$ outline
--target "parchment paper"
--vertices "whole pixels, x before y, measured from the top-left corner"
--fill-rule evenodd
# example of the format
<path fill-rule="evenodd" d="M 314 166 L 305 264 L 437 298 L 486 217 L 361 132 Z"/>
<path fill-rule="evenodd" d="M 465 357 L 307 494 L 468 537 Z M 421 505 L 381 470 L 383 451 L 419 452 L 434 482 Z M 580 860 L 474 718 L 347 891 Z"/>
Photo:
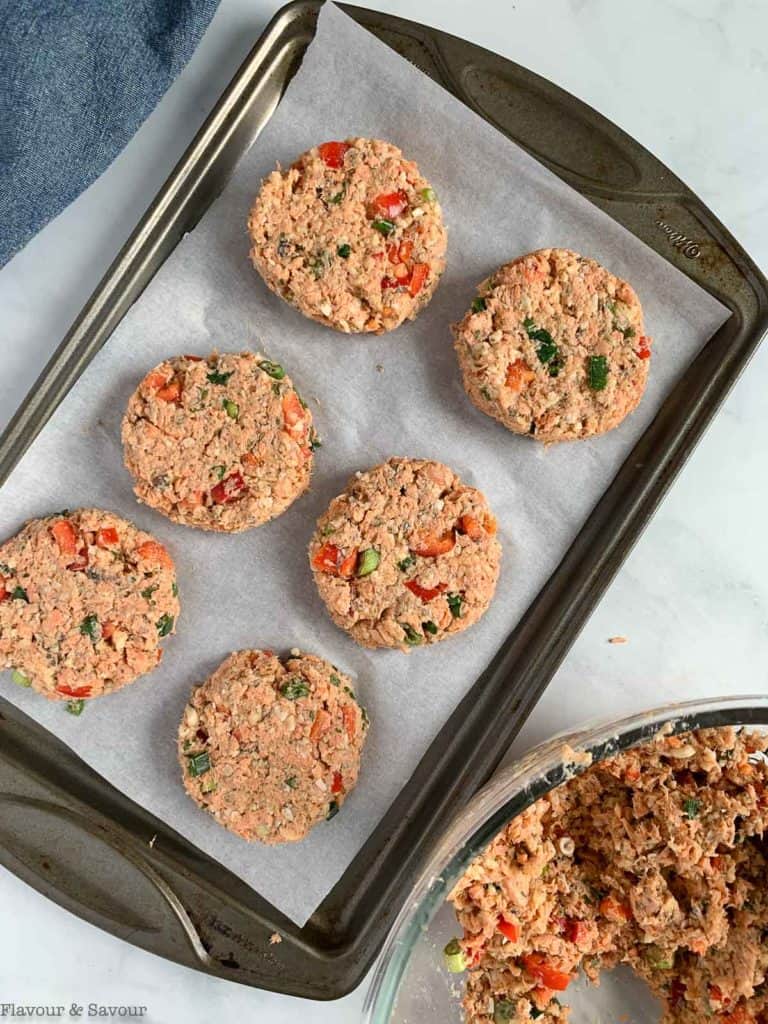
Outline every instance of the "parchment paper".
<path fill-rule="evenodd" d="M 442 724 L 536 595 L 673 383 L 728 312 L 639 241 L 337 9 L 325 7 L 315 41 L 267 128 L 241 163 L 226 190 L 172 255 L 50 421 L 3 488 L 0 536 L 10 536 L 29 517 L 84 505 L 115 509 L 164 541 L 177 560 L 182 608 L 178 635 L 169 641 L 161 668 L 115 695 L 90 703 L 80 719 L 2 676 L 1 693 L 64 740 L 103 776 L 246 881 L 300 925 L 309 917 L 380 820 Z M 346 337 L 311 323 L 266 290 L 247 260 L 246 212 L 263 176 L 319 141 L 357 134 L 391 139 L 418 163 L 439 194 L 449 230 L 448 268 L 432 302 L 416 322 L 381 337 Z M 649 385 L 641 407 L 623 426 L 601 439 L 545 449 L 474 411 L 463 391 L 448 329 L 472 300 L 475 285 L 498 265 L 515 256 L 543 246 L 566 246 L 596 258 L 637 287 L 655 343 Z M 323 655 L 355 676 L 372 721 L 359 784 L 338 816 L 299 845 L 266 849 L 229 835 L 184 795 L 175 758 L 176 727 L 191 686 L 205 678 L 230 651 L 249 646 L 298 647 Z M 449 463 L 464 480 L 485 490 L 498 517 L 504 556 L 498 594 L 483 621 L 458 638 L 410 654 L 364 651 L 331 624 L 312 583 L 305 551 L 315 520 L 355 470 L 369 467 L 394 454 L 435 458 Z M 170 355 L 247 348 L 259 348 L 284 365 L 311 406 L 325 446 L 317 453 L 312 490 L 277 520 L 241 536 L 219 536 L 177 526 L 135 502 L 121 456 L 119 422 L 130 393 L 146 370 Z"/>

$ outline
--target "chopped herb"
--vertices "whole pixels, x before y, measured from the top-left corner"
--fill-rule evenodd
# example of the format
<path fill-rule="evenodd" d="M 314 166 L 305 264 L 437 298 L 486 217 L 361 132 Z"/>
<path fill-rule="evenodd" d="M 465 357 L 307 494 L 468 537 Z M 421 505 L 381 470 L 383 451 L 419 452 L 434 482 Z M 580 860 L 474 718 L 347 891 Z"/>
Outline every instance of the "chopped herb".
<path fill-rule="evenodd" d="M 504 999 L 495 999 L 494 1003 L 493 1018 L 494 1024 L 507 1024 L 514 1017 L 516 1010 L 516 1002 Z"/>
<path fill-rule="evenodd" d="M 210 756 L 208 752 L 202 752 L 197 754 L 188 756 L 188 774 L 192 777 L 198 777 L 208 772 L 211 768 Z"/>
<path fill-rule="evenodd" d="M 222 480 L 226 471 L 226 467 L 222 464 L 218 464 L 211 467 L 211 472 L 216 475 L 218 480 Z"/>
<path fill-rule="evenodd" d="M 530 1015 L 531 1019 L 537 1019 L 544 1014 L 545 1010 L 541 1010 L 536 1007 L 532 1005 L 530 1011 Z"/>
<path fill-rule="evenodd" d="M 191 747 L 192 743 L 190 739 L 185 739 L 183 742 L 182 746 L 184 751 L 186 751 Z"/>
<path fill-rule="evenodd" d="M 89 637 L 94 644 L 100 638 L 101 634 L 98 617 L 96 614 L 90 614 L 81 621 L 79 628 L 80 633 Z"/>
<path fill-rule="evenodd" d="M 295 789 L 298 785 L 298 781 L 296 776 L 292 776 L 285 779 L 285 785 L 291 789 Z"/>
<path fill-rule="evenodd" d="M 492 397 L 487 387 L 482 387 L 480 390 L 481 395 L 488 401 L 492 401 Z"/>
<path fill-rule="evenodd" d="M 361 705 L 360 706 L 361 715 L 363 728 L 368 728 L 370 724 L 370 720 L 366 708 Z"/>
<path fill-rule="evenodd" d="M 179 593 L 179 589 L 177 584 L 174 580 L 171 587 L 172 591 L 172 596 L 177 597 Z"/>
<path fill-rule="evenodd" d="M 216 368 L 208 374 L 206 379 L 213 384 L 222 385 L 226 385 L 234 371 L 220 373 Z"/>
<path fill-rule="evenodd" d="M 460 973 L 466 970 L 467 965 L 465 957 L 457 938 L 452 938 L 445 946 L 443 952 L 445 964 L 449 972 L 454 973 Z"/>
<path fill-rule="evenodd" d="M 328 254 L 325 250 L 320 250 L 308 263 L 309 268 L 312 270 L 314 278 L 317 280 L 321 278 L 330 265 L 331 260 Z"/>
<path fill-rule="evenodd" d="M 356 702 L 358 701 L 354 692 L 350 687 L 345 685 L 342 690 L 353 700 Z"/>
<path fill-rule="evenodd" d="M 550 376 L 557 377 L 564 364 L 564 361 L 557 345 L 551 335 L 546 329 L 536 327 L 535 322 L 527 316 L 523 322 L 523 326 L 529 338 L 538 343 L 537 355 L 541 363 L 547 366 Z"/>
<path fill-rule="evenodd" d="M 17 669 L 13 669 L 11 677 L 14 684 L 27 688 L 31 686 L 31 680 Z"/>
<path fill-rule="evenodd" d="M 617 327 L 616 329 L 620 331 L 625 339 L 630 339 L 635 337 L 636 331 L 632 325 L 629 325 L 623 328 Z"/>
<path fill-rule="evenodd" d="M 260 368 L 271 377 L 277 380 L 282 380 L 285 376 L 284 368 L 278 363 L 268 360 L 262 360 L 259 364 Z"/>
<path fill-rule="evenodd" d="M 217 784 L 213 777 L 210 777 L 203 780 L 201 784 L 201 792 L 207 794 L 214 792 L 217 788 Z"/>
<path fill-rule="evenodd" d="M 607 299 L 605 303 L 606 306 L 615 317 L 616 314 L 616 303 Z"/>
<path fill-rule="evenodd" d="M 296 700 L 299 698 L 308 696 L 310 691 L 306 681 L 300 677 L 293 677 L 279 687 L 280 693 L 289 700 Z"/>
<path fill-rule="evenodd" d="M 332 819 L 337 815 L 339 811 L 339 806 L 336 800 L 329 802 L 328 810 L 326 816 L 326 820 L 330 821 Z"/>
<path fill-rule="evenodd" d="M 410 646 L 415 646 L 421 644 L 423 640 L 423 636 L 418 633 L 409 625 L 404 623 L 399 623 L 405 634 L 406 643 Z"/>
<path fill-rule="evenodd" d="M 77 717 L 81 715 L 85 706 L 85 699 L 74 699 L 68 701 L 66 704 L 66 711 L 70 714 Z"/>
<path fill-rule="evenodd" d="M 337 687 L 341 685 L 341 681 L 338 675 L 334 674 L 330 674 L 330 680 L 331 684 Z"/>
<path fill-rule="evenodd" d="M 386 237 L 390 235 L 395 229 L 395 225 L 391 220 L 380 218 L 372 220 L 372 227 Z"/>
<path fill-rule="evenodd" d="M 481 297 L 476 297 L 471 304 L 471 308 L 474 313 L 478 313 L 487 310 L 487 304 L 485 300 Z"/>
<path fill-rule="evenodd" d="M 310 451 L 315 451 L 322 447 L 322 443 L 319 437 L 313 432 L 311 436 L 309 445 Z"/>
<path fill-rule="evenodd" d="M 456 618 L 461 618 L 461 613 L 463 601 L 463 596 L 459 593 L 449 593 L 447 596 L 447 600 L 449 608 L 453 617 Z"/>
<path fill-rule="evenodd" d="M 699 800 L 694 798 L 687 798 L 683 804 L 683 810 L 686 817 L 689 820 L 695 819 L 699 813 L 701 804 Z"/>
<path fill-rule="evenodd" d="M 325 525 L 320 532 L 322 537 L 326 537 L 330 535 L 336 531 L 336 527 L 330 524 Z"/>
<path fill-rule="evenodd" d="M 223 399 L 222 405 L 228 416 L 234 420 L 237 420 L 239 413 L 239 405 L 230 399 Z"/>
<path fill-rule="evenodd" d="M 151 601 L 153 595 L 159 588 L 159 584 L 155 584 L 146 588 L 140 592 L 140 596 L 149 601 Z"/>
<path fill-rule="evenodd" d="M 367 548 L 361 554 L 359 564 L 357 571 L 357 577 L 363 577 L 369 575 L 377 569 L 380 563 L 381 558 L 379 552 L 373 548 Z"/>
<path fill-rule="evenodd" d="M 438 631 L 437 625 L 433 621 L 429 620 L 422 623 L 423 630 L 431 635 L 436 635 Z"/>
<path fill-rule="evenodd" d="M 397 563 L 398 567 L 402 572 L 406 572 L 416 561 L 415 557 L 410 554 L 401 560 Z"/>
<path fill-rule="evenodd" d="M 599 391 L 604 389 L 607 385 L 608 369 L 607 356 L 598 355 L 588 357 L 587 373 L 589 386 L 592 390 Z"/>
<path fill-rule="evenodd" d="M 340 258 L 344 259 L 348 259 L 350 255 L 352 250 L 350 244 L 344 243 L 337 248 L 337 254 Z"/>
<path fill-rule="evenodd" d="M 5 563 L 0 563 L 0 572 L 4 575 L 12 575 L 13 571 L 10 566 Z"/>
<path fill-rule="evenodd" d="M 172 631 L 174 624 L 174 616 L 167 613 L 165 613 L 157 620 L 156 625 L 159 637 L 162 638 L 168 635 Z"/>
<path fill-rule="evenodd" d="M 272 391 L 276 396 L 280 396 L 281 392 L 281 387 L 279 383 L 275 381 L 272 385 Z"/>
<path fill-rule="evenodd" d="M 346 181 L 343 185 L 341 190 L 329 198 L 328 202 L 331 204 L 336 205 L 340 204 L 346 195 L 347 191 Z"/>
<path fill-rule="evenodd" d="M 29 603 L 29 600 L 27 592 L 23 587 L 17 585 L 11 593 L 11 599 L 16 600 L 23 600 L 24 602 Z"/>
<path fill-rule="evenodd" d="M 422 198 L 425 202 L 435 202 L 437 198 L 436 194 L 433 188 L 429 187 L 421 189 L 420 193 Z"/>

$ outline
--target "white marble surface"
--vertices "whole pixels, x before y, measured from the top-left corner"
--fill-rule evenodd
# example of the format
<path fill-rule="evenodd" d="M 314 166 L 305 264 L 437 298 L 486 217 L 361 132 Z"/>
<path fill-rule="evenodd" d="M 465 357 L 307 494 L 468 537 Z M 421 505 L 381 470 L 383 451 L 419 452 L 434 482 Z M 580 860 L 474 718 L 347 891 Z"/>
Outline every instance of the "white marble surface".
<path fill-rule="evenodd" d="M 520 750 L 560 729 L 596 716 L 679 698 L 768 689 L 768 533 L 764 526 L 768 487 L 768 432 L 764 417 L 768 347 L 754 359 L 581 636 L 514 747 Z M 405 0 L 377 0 L 382 10 L 417 18 L 492 48 L 556 81 L 606 114 L 651 149 L 689 184 L 732 230 L 764 270 L 768 269 L 768 7 L 760 0 L 548 0 L 422 0 L 417 7 Z M 0 425 L 5 423 L 220 91 L 275 8 L 269 0 L 225 0 L 193 61 L 138 135 L 107 173 L 0 273 L 0 336 L 5 365 L 0 382 Z M 68 1003 L 74 1000 L 147 1005 L 150 1024 L 192 1024 L 241 1019 L 279 1024 L 298 1015 L 310 1024 L 358 1021 L 365 988 L 334 1004 L 302 1002 L 214 980 L 155 958 L 79 921 L 0 870 L 0 899 L 5 927 L 0 930 L 0 1002 Z M 625 646 L 607 646 L 606 638 L 619 633 L 630 637 Z"/>

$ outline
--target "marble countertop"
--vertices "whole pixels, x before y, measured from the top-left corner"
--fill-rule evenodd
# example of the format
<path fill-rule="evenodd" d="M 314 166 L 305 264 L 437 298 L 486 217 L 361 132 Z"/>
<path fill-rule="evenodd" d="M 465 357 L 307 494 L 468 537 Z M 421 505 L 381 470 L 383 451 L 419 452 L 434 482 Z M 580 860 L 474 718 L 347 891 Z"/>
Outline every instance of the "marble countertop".
<path fill-rule="evenodd" d="M 768 426 L 765 419 L 768 348 L 764 346 L 749 366 L 557 674 L 513 748 L 518 752 L 559 730 L 593 718 L 688 697 L 768 691 L 768 533 L 764 526 L 768 487 Z M 768 7 L 760 0 L 646 0 L 550 0 L 545 11 L 537 0 L 421 0 L 417 10 L 406 0 L 371 0 L 379 9 L 424 21 L 493 49 L 557 82 L 608 116 L 652 151 L 695 190 L 768 273 L 768 46 Z M 0 426 L 5 424 L 276 6 L 271 0 L 224 0 L 192 63 L 114 165 L 0 273 L 4 372 L 0 378 Z M 241 1019 L 277 1024 L 300 1015 L 309 1024 L 351 1024 L 359 1019 L 366 985 L 336 1004 L 313 1003 L 248 989 L 173 965 L 109 936 L 69 915 L 0 869 L 0 901 L 6 926 L 0 933 L 0 1002 L 146 1005 L 149 1024 L 192 1024 Z M 629 637 L 626 645 L 608 646 L 606 638 L 619 634 Z"/>

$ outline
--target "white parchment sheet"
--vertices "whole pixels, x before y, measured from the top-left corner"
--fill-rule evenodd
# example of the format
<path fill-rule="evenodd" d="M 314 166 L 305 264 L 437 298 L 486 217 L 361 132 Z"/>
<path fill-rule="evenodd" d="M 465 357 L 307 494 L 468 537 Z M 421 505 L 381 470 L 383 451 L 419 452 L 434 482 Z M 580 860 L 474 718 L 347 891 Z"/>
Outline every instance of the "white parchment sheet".
<path fill-rule="evenodd" d="M 301 925 L 331 888 L 384 814 L 454 706 L 478 676 L 550 574 L 671 386 L 728 314 L 717 302 L 507 139 L 337 9 L 327 5 L 320 17 L 317 36 L 272 119 L 219 199 L 178 247 L 38 437 L 1 492 L 0 537 L 12 535 L 28 517 L 86 505 L 115 509 L 164 541 L 177 561 L 182 609 L 177 636 L 169 640 L 160 669 L 116 694 L 89 704 L 79 719 L 1 676 L 0 692 L 60 737 L 103 776 L 251 885 Z M 434 298 L 416 321 L 382 337 L 341 335 L 308 321 L 267 290 L 247 260 L 246 212 L 263 176 L 316 143 L 354 134 L 393 140 L 418 164 L 439 195 L 449 230 L 448 268 Z M 463 392 L 449 330 L 471 301 L 475 286 L 503 261 L 545 245 L 575 248 L 633 282 L 645 308 L 647 332 L 655 338 L 648 390 L 638 411 L 607 437 L 547 449 L 514 435 L 474 409 Z M 185 796 L 174 749 L 177 724 L 192 685 L 204 679 L 230 651 L 248 646 L 297 647 L 322 655 L 353 675 L 372 722 L 359 785 L 334 821 L 321 824 L 303 844 L 263 849 L 227 833 Z M 408 654 L 363 650 L 330 622 L 313 586 L 305 550 L 316 519 L 352 474 L 396 454 L 434 458 L 450 464 L 466 482 L 484 489 L 499 520 L 504 555 L 498 594 L 482 622 L 456 639 Z M 214 535 L 175 525 L 136 502 L 121 458 L 120 421 L 127 399 L 144 372 L 170 355 L 242 349 L 252 345 L 283 364 L 312 408 L 323 445 L 316 456 L 312 490 L 273 523 L 237 536 Z"/>

